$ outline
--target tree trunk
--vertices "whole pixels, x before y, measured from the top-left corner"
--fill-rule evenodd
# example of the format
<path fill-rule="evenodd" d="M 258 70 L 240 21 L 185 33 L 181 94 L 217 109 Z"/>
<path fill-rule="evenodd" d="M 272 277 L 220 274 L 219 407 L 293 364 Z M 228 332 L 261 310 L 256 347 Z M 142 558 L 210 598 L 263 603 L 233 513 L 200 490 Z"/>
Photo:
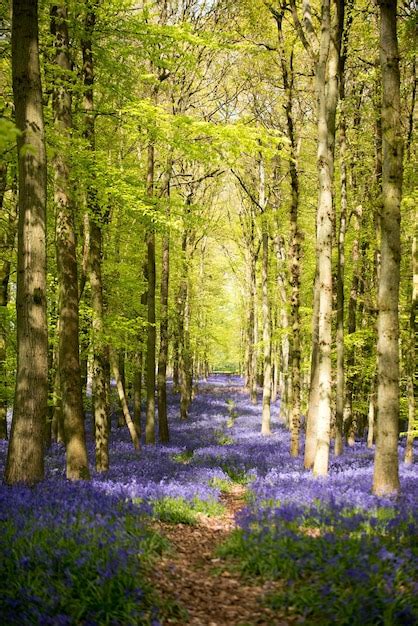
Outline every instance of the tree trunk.
<path fill-rule="evenodd" d="M 167 232 L 163 235 L 162 248 L 161 281 L 160 302 L 160 346 L 158 364 L 158 408 L 159 438 L 161 443 L 169 443 L 169 432 L 167 414 L 167 371 L 169 340 L 168 327 L 168 309 L 169 287 L 170 251 L 170 233 L 169 229 L 170 211 L 169 200 L 170 202 L 170 182 L 172 165 L 170 159 L 167 165 L 163 192 L 166 198 L 167 204 L 166 212 L 167 222 Z"/>
<path fill-rule="evenodd" d="M 125 390 L 120 371 L 118 354 L 114 354 L 111 350 L 110 355 L 110 361 L 116 383 L 117 390 L 125 422 L 127 426 L 135 449 L 139 450 L 140 446 L 140 442 L 136 428 L 130 414 L 126 397 Z"/>
<path fill-rule="evenodd" d="M 317 441 L 313 472 L 317 476 L 326 476 L 328 472 L 330 437 L 332 379 L 331 381 L 332 303 L 332 269 L 331 264 L 334 212 L 333 207 L 333 176 L 336 110 L 338 97 L 338 73 L 341 39 L 340 25 L 343 6 L 335 2 L 335 16 L 331 21 L 331 11 L 330 0 L 323 0 L 321 15 L 321 37 L 319 57 L 317 68 L 318 118 L 318 169 L 319 191 L 317 217 L 317 259 L 319 291 L 318 342 L 319 349 L 318 364 L 319 395 L 317 429 Z"/>
<path fill-rule="evenodd" d="M 263 208 L 262 221 L 262 309 L 263 331 L 263 386 L 262 409 L 262 421 L 261 434 L 266 435 L 271 435 L 271 330 L 271 326 L 268 283 L 269 245 L 269 239 L 268 224 L 266 212 L 265 183 L 265 174 L 262 156 L 260 154 L 259 171 L 259 181 L 260 185 L 259 194 L 259 205 Z"/>
<path fill-rule="evenodd" d="M 56 248 L 58 281 L 59 351 L 58 365 L 60 372 L 61 397 L 66 449 L 66 475 L 69 480 L 89 479 L 88 459 L 85 439 L 84 418 L 82 395 L 82 385 L 79 354 L 79 336 L 78 287 L 76 245 L 73 208 L 69 194 L 70 182 L 70 171 L 65 149 L 59 151 L 54 155 L 53 164 L 55 172 L 54 200 L 56 208 Z M 65 82 L 72 69 L 69 56 L 68 17 L 67 9 L 64 5 L 56 6 L 51 7 L 51 28 L 56 52 L 55 61 L 61 77 L 60 86 L 54 88 L 53 99 L 54 120 L 56 128 L 62 139 L 68 142 L 72 126 L 71 111 L 71 95 Z"/>
<path fill-rule="evenodd" d="M 344 291 L 345 269 L 345 238 L 347 226 L 347 208 L 348 204 L 347 193 L 347 148 L 346 125 L 345 96 L 345 79 L 344 75 L 348 48 L 348 35 L 352 20 L 352 12 L 353 0 L 349 1 L 347 8 L 347 24 L 344 32 L 343 49 L 339 66 L 340 94 L 341 108 L 340 131 L 340 178 L 341 200 L 337 250 L 338 254 L 337 265 L 336 304 L 336 396 L 335 437 L 334 454 L 339 457 L 343 451 L 343 427 L 345 394 L 344 339 Z"/>
<path fill-rule="evenodd" d="M 299 456 L 300 407 L 301 384 L 300 379 L 300 361 L 301 357 L 300 338 L 300 235 L 298 222 L 299 202 L 299 178 L 297 162 L 297 150 L 293 114 L 293 88 L 294 84 L 293 61 L 293 49 L 289 63 L 286 56 L 282 28 L 282 22 L 284 14 L 284 6 L 281 12 L 275 14 L 278 29 L 279 51 L 282 71 L 283 85 L 286 95 L 286 102 L 285 106 L 288 138 L 290 142 L 290 151 L 289 168 L 291 187 L 290 225 L 291 231 L 290 265 L 291 275 L 291 326 L 292 330 L 291 339 L 291 373 L 292 387 L 290 425 L 291 429 L 291 456 Z"/>
<path fill-rule="evenodd" d="M 250 398 L 253 405 L 257 404 L 257 373 L 258 351 L 257 342 L 258 344 L 258 326 L 257 303 L 256 265 L 257 261 L 256 256 L 251 249 L 250 270 L 250 308 L 249 331 L 250 349 L 249 376 Z"/>
<path fill-rule="evenodd" d="M 102 217 L 98 201 L 93 173 L 87 187 L 87 202 L 90 218 L 89 223 L 90 239 L 89 262 L 89 274 L 91 290 L 93 359 L 92 388 L 94 415 L 96 459 L 96 470 L 100 472 L 108 471 L 109 465 L 109 427 L 106 371 L 107 367 L 106 349 L 103 336 L 104 320 L 102 265 Z M 95 8 L 97 2 L 93 2 L 88 10 L 85 18 L 82 45 L 84 85 L 84 107 L 86 114 L 84 135 L 90 148 L 93 159 L 95 148 L 95 130 L 93 90 L 94 76 L 94 63 L 92 51 L 92 36 L 96 21 Z"/>
<path fill-rule="evenodd" d="M 400 269 L 400 206 L 402 191 L 403 153 L 401 119 L 399 57 L 398 49 L 396 16 L 397 0 L 379 0 L 380 14 L 380 61 L 382 77 L 382 120 L 383 148 L 381 234 L 381 264 L 378 297 L 378 383 L 377 396 L 378 414 L 373 485 L 373 493 L 382 496 L 399 492 L 398 455 L 399 391 L 399 327 L 398 312 Z"/>
<path fill-rule="evenodd" d="M 360 249 L 360 232 L 362 216 L 362 208 L 360 204 L 352 214 L 354 234 L 351 253 L 353 272 L 348 305 L 347 326 L 347 331 L 349 336 L 356 332 L 357 324 L 357 304 L 360 291 L 361 282 Z M 352 344 L 347 350 L 346 374 L 345 399 L 343 413 L 343 427 L 347 435 L 349 445 L 353 445 L 354 442 L 349 434 L 352 429 L 353 419 L 353 411 L 352 409 L 355 378 L 353 371 L 355 363 L 355 348 Z"/>
<path fill-rule="evenodd" d="M 310 378 L 308 408 L 307 412 L 304 461 L 304 465 L 305 469 L 312 469 L 315 459 L 317 440 L 317 429 L 319 396 L 319 346 L 318 342 L 319 300 L 319 292 L 318 271 L 316 270 L 314 285 L 313 303 L 312 326 L 312 342 L 311 357 Z"/>
<path fill-rule="evenodd" d="M 143 353 L 141 348 L 135 355 L 135 366 L 133 384 L 133 398 L 134 420 L 135 428 L 140 439 L 142 431 L 141 426 L 142 382 L 143 357 Z"/>
<path fill-rule="evenodd" d="M 411 305 L 409 324 L 409 331 L 406 364 L 408 399 L 408 430 L 406 444 L 404 461 L 408 464 L 412 464 L 414 459 L 413 445 L 414 437 L 414 433 L 417 429 L 416 418 L 415 383 L 415 371 L 416 367 L 415 350 L 416 324 L 416 317 L 418 301 L 418 258 L 417 239 L 414 235 L 412 243 L 412 269 L 413 279 Z"/>
<path fill-rule="evenodd" d="M 145 437 L 147 444 L 155 444 L 155 397 L 156 375 L 156 334 L 155 301 L 156 279 L 155 250 L 155 234 L 151 226 L 148 231 L 146 236 L 147 258 L 147 339 L 146 366 L 146 414 Z M 151 201 L 154 193 L 154 144 L 150 142 L 148 148 L 147 192 L 148 197 Z"/>
<path fill-rule="evenodd" d="M 32 484 L 44 478 L 44 434 L 47 411 L 48 389 L 48 351 L 46 305 L 46 162 L 38 38 L 38 0 L 13 0 L 12 35 L 12 64 L 13 90 L 16 126 L 21 132 L 17 141 L 19 174 L 17 294 L 16 298 L 17 320 L 17 367 L 13 417 L 4 480 L 9 484 L 22 482 Z"/>

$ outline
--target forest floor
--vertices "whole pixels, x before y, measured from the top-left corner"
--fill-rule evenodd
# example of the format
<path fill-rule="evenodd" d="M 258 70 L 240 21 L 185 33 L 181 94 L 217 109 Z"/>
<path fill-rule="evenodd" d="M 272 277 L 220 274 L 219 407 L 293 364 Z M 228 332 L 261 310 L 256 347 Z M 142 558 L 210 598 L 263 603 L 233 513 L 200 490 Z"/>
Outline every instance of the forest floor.
<path fill-rule="evenodd" d="M 418 513 L 418 464 L 403 464 L 403 442 L 399 447 L 402 494 L 396 498 L 378 498 L 371 494 L 374 452 L 362 440 L 338 457 L 331 454 L 329 477 L 320 480 L 304 469 L 302 457 L 291 457 L 289 432 L 281 420 L 279 400 L 272 404 L 272 435 L 266 438 L 260 434 L 261 402 L 251 404 L 238 376 L 215 376 L 199 384 L 186 421 L 179 418 L 179 397 L 169 389 L 170 444 L 143 445 L 139 453 L 133 447 L 127 428 L 117 428 L 118 404 L 113 398 L 109 472 L 99 473 L 91 469 L 91 480 L 74 482 L 65 479 L 65 446 L 55 443 L 46 451 L 45 479 L 33 487 L 0 485 L 0 623 L 9 626 L 101 626 L 105 624 L 123 626 L 292 626 L 299 623 L 314 626 L 418 626 Z M 89 460 L 93 469 L 94 443 L 90 419 L 86 420 Z M 0 441 L 0 474 L 4 470 L 8 441 Z"/>
<path fill-rule="evenodd" d="M 155 522 L 155 529 L 170 541 L 171 548 L 170 552 L 154 563 L 153 572 L 150 578 L 152 584 L 164 600 L 168 598 L 178 606 L 185 608 L 184 618 L 190 626 L 283 626 L 305 622 L 303 618 L 297 616 L 291 617 L 282 615 L 267 608 L 262 602 L 266 595 L 279 587 L 284 583 L 267 581 L 262 584 L 258 584 L 243 580 L 239 573 L 221 566 L 221 560 L 217 554 L 217 548 L 224 543 L 236 527 L 235 515 L 245 506 L 245 490 L 243 486 L 235 485 L 230 492 L 222 495 L 220 499 L 225 508 L 224 512 L 217 516 L 209 516 L 198 513 L 196 525 Z M 167 617 L 163 624 L 178 624 L 183 618 Z"/>

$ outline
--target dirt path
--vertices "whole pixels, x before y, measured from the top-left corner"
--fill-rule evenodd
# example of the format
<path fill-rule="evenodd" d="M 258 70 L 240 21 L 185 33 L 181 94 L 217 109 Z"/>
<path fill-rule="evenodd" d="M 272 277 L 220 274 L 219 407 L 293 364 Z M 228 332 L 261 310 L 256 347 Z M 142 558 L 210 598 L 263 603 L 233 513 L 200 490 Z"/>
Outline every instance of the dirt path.
<path fill-rule="evenodd" d="M 169 540 L 172 546 L 172 552 L 158 561 L 151 579 L 154 587 L 165 599 L 169 598 L 187 610 L 188 619 L 177 619 L 167 618 L 163 624 L 187 624 L 192 626 L 286 626 L 296 623 L 296 619 L 285 618 L 262 606 L 261 602 L 264 595 L 281 583 L 267 583 L 262 586 L 250 585 L 240 579 L 238 575 L 223 571 L 219 568 L 220 560 L 216 556 L 216 547 L 223 542 L 235 527 L 234 515 L 244 504 L 244 489 L 237 485 L 233 492 L 226 494 L 221 498 L 226 510 L 222 516 L 214 517 L 199 516 L 199 523 L 193 526 L 182 524 L 175 525 L 157 522 L 157 530 Z"/>

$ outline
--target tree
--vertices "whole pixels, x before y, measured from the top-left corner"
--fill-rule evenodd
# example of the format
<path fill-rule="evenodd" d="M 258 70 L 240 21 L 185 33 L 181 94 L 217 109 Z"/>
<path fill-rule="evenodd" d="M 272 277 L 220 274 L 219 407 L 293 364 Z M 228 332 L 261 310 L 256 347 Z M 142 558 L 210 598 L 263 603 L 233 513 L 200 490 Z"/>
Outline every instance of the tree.
<path fill-rule="evenodd" d="M 68 85 L 68 81 L 71 74 L 71 63 L 69 55 L 68 14 L 67 7 L 63 4 L 51 7 L 51 31 L 54 37 L 55 53 L 55 63 L 61 74 L 54 88 L 53 99 L 54 120 L 57 132 L 61 137 L 62 143 L 54 156 L 53 162 L 55 173 L 56 242 L 57 267 L 59 290 L 58 302 L 59 312 L 59 353 L 58 362 L 66 452 L 67 478 L 74 479 L 89 478 L 88 462 L 85 438 L 81 372 L 80 368 L 79 349 L 78 277 L 73 207 L 70 195 L 70 184 L 68 159 L 66 155 L 72 124 L 72 100 Z"/>
<path fill-rule="evenodd" d="M 17 366 L 13 418 L 4 479 L 10 484 L 20 482 L 35 483 L 44 477 L 44 427 L 47 411 L 48 381 L 46 298 L 46 162 L 38 38 L 38 4 L 36 0 L 14 0 L 12 11 L 12 60 L 13 90 L 16 125 L 20 132 L 17 140 L 19 173 L 18 228 L 18 266 L 16 303 L 17 317 Z"/>
<path fill-rule="evenodd" d="M 379 0 L 380 18 L 380 61 L 382 80 L 382 127 L 383 145 L 381 236 L 381 258 L 378 303 L 378 377 L 377 400 L 378 412 L 373 487 L 373 492 L 381 496 L 397 493 L 400 488 L 398 469 L 399 377 L 399 326 L 398 311 L 400 272 L 400 205 L 402 194 L 403 156 L 403 146 L 400 110 L 400 77 L 397 33 L 396 0 Z"/>
<path fill-rule="evenodd" d="M 104 341 L 104 316 L 102 262 L 103 249 L 102 232 L 102 218 L 94 172 L 89 172 L 90 176 L 87 185 L 87 205 L 89 213 L 89 274 L 91 290 L 93 345 L 93 370 L 92 385 L 94 412 L 94 419 L 96 450 L 96 469 L 101 472 L 107 471 L 109 464 L 109 434 L 107 388 L 106 376 L 107 366 L 106 348 Z M 86 114 L 84 135 L 91 153 L 93 164 L 95 153 L 95 133 L 94 92 L 93 88 L 94 82 L 93 34 L 96 22 L 96 10 L 97 2 L 87 4 L 84 22 L 84 30 L 81 44 L 83 59 L 84 107 Z"/>

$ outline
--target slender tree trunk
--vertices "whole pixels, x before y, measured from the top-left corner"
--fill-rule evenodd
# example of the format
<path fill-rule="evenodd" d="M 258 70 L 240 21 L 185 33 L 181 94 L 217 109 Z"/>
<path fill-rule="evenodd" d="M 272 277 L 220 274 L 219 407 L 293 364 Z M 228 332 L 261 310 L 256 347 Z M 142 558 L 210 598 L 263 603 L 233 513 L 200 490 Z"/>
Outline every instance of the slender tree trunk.
<path fill-rule="evenodd" d="M 188 348 L 186 333 L 187 333 L 186 324 L 188 289 L 187 262 L 183 258 L 183 274 L 180 285 L 178 296 L 178 323 L 179 345 L 179 372 L 180 394 L 180 415 L 183 420 L 188 418 L 188 412 L 190 401 L 188 386 L 188 379 L 189 356 L 187 352 Z M 182 247 L 183 257 L 186 253 L 187 245 L 187 236 L 184 234 L 183 239 Z"/>
<path fill-rule="evenodd" d="M 311 356 L 310 379 L 305 442 L 304 465 L 305 469 L 312 469 L 315 459 L 317 440 L 317 430 L 319 397 L 319 346 L 318 342 L 319 338 L 318 332 L 319 310 L 319 292 L 318 271 L 316 270 L 314 285 L 313 303 L 312 324 L 312 345 Z"/>
<path fill-rule="evenodd" d="M 399 327 L 398 312 L 400 269 L 400 205 L 402 193 L 403 153 L 401 119 L 399 57 L 398 49 L 396 15 L 397 5 L 396 0 L 379 0 L 380 14 L 380 60 L 382 76 L 382 117 L 383 151 L 382 186 L 383 196 L 381 222 L 381 267 L 378 297 L 378 388 L 377 392 L 378 414 L 373 486 L 373 492 L 381 496 L 399 492 L 398 455 L 399 391 Z"/>
<path fill-rule="evenodd" d="M 58 284 L 59 294 L 58 298 L 59 318 L 59 354 L 58 365 L 60 372 L 60 382 L 66 449 L 66 475 L 69 480 L 76 480 L 89 478 L 88 462 L 85 436 L 79 352 L 79 337 L 78 288 L 76 244 L 73 209 L 69 193 L 70 181 L 70 172 L 64 149 L 54 155 L 55 184 L 54 197 L 56 209 L 56 245 Z M 68 77 L 72 69 L 69 56 L 68 15 L 66 5 L 54 5 L 51 10 L 51 27 L 56 53 L 55 62 L 63 77 Z M 57 131 L 63 139 L 69 140 L 72 125 L 71 112 L 71 95 L 65 83 L 65 78 L 61 78 L 59 86 L 54 88 L 53 101 L 54 119 Z"/>
<path fill-rule="evenodd" d="M 259 171 L 259 181 L 260 185 L 259 194 L 259 205 L 263 207 L 262 222 L 262 308 L 263 330 L 263 386 L 262 409 L 262 421 L 261 434 L 266 435 L 271 435 L 271 330 L 270 307 L 269 298 L 268 277 L 269 255 L 269 239 L 268 224 L 266 212 L 265 183 L 265 174 L 262 156 L 260 154 Z"/>
<path fill-rule="evenodd" d="M 354 234 L 351 256 L 353 272 L 348 305 L 347 326 L 347 331 L 349 336 L 356 332 L 357 324 L 357 305 L 361 283 L 360 248 L 360 232 L 362 216 L 362 208 L 360 204 L 352 214 Z M 352 408 L 355 379 L 354 369 L 355 361 L 355 348 L 352 344 L 347 351 L 346 373 L 347 372 L 345 391 L 345 400 L 343 412 L 343 425 L 348 437 L 347 443 L 351 446 L 353 442 L 348 434 L 349 433 L 353 422 L 353 412 Z"/>
<path fill-rule="evenodd" d="M 160 346 L 158 364 L 158 408 L 159 436 L 160 442 L 165 443 L 169 442 L 169 432 L 167 414 L 167 371 L 169 340 L 168 327 L 168 309 L 169 287 L 170 251 L 170 233 L 169 229 L 170 209 L 169 203 L 170 199 L 170 182 L 172 165 L 170 159 L 165 174 L 165 179 L 163 192 L 166 198 L 167 202 L 166 214 L 167 218 L 167 232 L 163 235 L 162 248 L 161 281 L 160 302 Z"/>
<path fill-rule="evenodd" d="M 155 444 L 155 398 L 156 376 L 156 329 L 155 306 L 156 276 L 155 253 L 155 234 L 151 226 L 146 235 L 147 257 L 147 342 L 146 365 L 146 415 L 145 436 L 147 444 Z M 150 200 L 153 196 L 154 188 L 155 148 L 151 140 L 148 147 L 147 193 Z"/>
<path fill-rule="evenodd" d="M 374 443 L 375 421 L 375 411 L 376 397 L 374 392 L 374 388 L 373 388 L 369 398 L 368 419 L 367 448 L 372 448 Z"/>
<path fill-rule="evenodd" d="M 411 305 L 409 327 L 408 346 L 405 365 L 407 376 L 408 404 L 408 431 L 406 443 L 404 462 L 408 464 L 412 464 L 414 459 L 413 445 L 414 437 L 414 433 L 417 429 L 416 418 L 415 383 L 416 360 L 415 355 L 416 321 L 416 317 L 418 305 L 418 258 L 417 239 L 414 235 L 412 245 L 412 267 L 413 279 Z"/>
<path fill-rule="evenodd" d="M 252 249 L 251 251 L 250 270 L 250 308 L 250 355 L 251 359 L 249 364 L 250 368 L 249 382 L 250 386 L 250 398 L 253 405 L 257 404 L 257 373 L 258 351 L 257 342 L 258 344 L 258 326 L 257 303 L 257 293 L 256 270 L 257 259 Z"/>
<path fill-rule="evenodd" d="M 134 422 L 137 432 L 139 439 L 141 436 L 141 415 L 142 393 L 142 380 L 143 358 L 143 353 L 140 349 L 135 355 L 135 366 L 133 384 L 133 400 L 134 418 Z"/>
<path fill-rule="evenodd" d="M 343 5 L 335 1 L 335 15 L 331 21 L 330 0 L 323 0 L 321 16 L 321 39 L 317 73 L 318 107 L 318 168 L 319 190 L 317 218 L 317 255 L 319 290 L 318 342 L 319 348 L 318 372 L 319 380 L 319 395 L 316 451 L 313 472 L 315 476 L 324 476 L 328 474 L 331 413 L 331 345 L 332 335 L 331 331 L 332 307 L 332 270 L 331 263 L 334 215 L 333 204 L 333 176 L 336 110 L 338 97 L 338 73 L 341 39 L 340 25 Z"/>
<path fill-rule="evenodd" d="M 340 166 L 341 202 L 338 241 L 337 282 L 337 296 L 336 315 L 337 319 L 336 342 L 337 359 L 336 368 L 336 427 L 334 452 L 336 456 L 341 455 L 343 450 L 343 423 L 345 392 L 344 346 L 344 286 L 345 264 L 345 237 L 347 222 L 347 189 L 346 154 L 346 131 L 344 114 L 342 115 L 340 131 L 340 152 L 341 162 Z"/>
<path fill-rule="evenodd" d="M 279 377 L 280 399 L 280 415 L 284 423 L 289 426 L 290 397 L 292 394 L 291 390 L 292 386 L 290 367 L 289 368 L 290 358 L 289 322 L 288 309 L 288 296 L 286 286 L 287 281 L 284 270 L 282 266 L 286 259 L 286 255 L 284 243 L 280 236 L 276 240 L 277 273 L 277 283 L 280 304 L 279 313 L 280 325 L 282 332 L 280 343 L 280 368 Z"/>
<path fill-rule="evenodd" d="M 111 351 L 110 354 L 110 361 L 113 373 L 116 383 L 117 390 L 122 410 L 125 422 L 127 426 L 135 449 L 139 450 L 140 446 L 140 442 L 134 422 L 131 417 L 129 410 L 124 387 L 119 366 L 119 362 L 118 355 Z"/>
<path fill-rule="evenodd" d="M 104 316 L 102 266 L 102 217 L 98 201 L 94 174 L 88 182 L 87 195 L 87 202 L 90 218 L 89 225 L 90 239 L 89 262 L 89 274 L 91 290 L 93 357 L 92 388 L 94 415 L 96 458 L 96 470 L 100 472 L 108 471 L 109 465 L 109 431 L 107 385 L 106 373 L 107 367 L 107 356 L 103 338 Z M 95 148 L 95 132 L 93 88 L 94 80 L 94 63 L 92 49 L 92 36 L 96 22 L 95 8 L 96 1 L 89 5 L 84 24 L 84 32 L 82 41 L 83 69 L 85 91 L 84 96 L 84 108 L 86 112 L 85 129 L 84 135 L 89 145 L 93 159 Z"/>
<path fill-rule="evenodd" d="M 347 148 L 346 125 L 345 96 L 345 68 L 348 50 L 348 36 L 352 21 L 352 14 L 353 0 L 349 0 L 347 8 L 347 24 L 344 32 L 343 47 L 339 68 L 341 115 L 340 122 L 340 181 L 341 197 L 340 216 L 338 234 L 338 247 L 336 297 L 336 373 L 336 404 L 335 427 L 335 441 L 334 450 L 335 456 L 340 456 L 343 451 L 343 431 L 345 388 L 345 371 L 344 362 L 345 358 L 344 343 L 344 291 L 345 269 L 345 238 L 347 226 L 347 209 L 348 205 L 347 190 Z"/>
<path fill-rule="evenodd" d="M 38 38 L 38 4 L 36 0 L 13 0 L 12 17 L 12 76 L 16 126 L 22 132 L 17 141 L 19 174 L 17 294 L 16 298 L 17 320 L 17 368 L 13 418 L 5 472 L 5 483 L 35 483 L 44 478 L 44 434 L 47 411 L 48 387 L 48 351 L 46 305 L 46 162 Z"/>
<path fill-rule="evenodd" d="M 300 342 L 300 236 L 298 220 L 299 204 L 299 179 L 297 161 L 297 150 L 293 114 L 293 84 L 294 80 L 293 67 L 293 50 L 289 62 L 286 55 L 282 30 L 282 22 L 284 15 L 284 5 L 281 12 L 274 13 L 278 29 L 279 52 L 282 71 L 283 85 L 286 95 L 286 102 L 285 106 L 288 138 L 290 142 L 290 150 L 289 169 L 291 184 L 291 200 L 290 215 L 291 237 L 290 262 L 291 278 L 291 371 L 292 389 L 290 418 L 291 436 L 291 456 L 299 456 L 300 407 L 301 384 L 300 379 L 300 359 L 301 355 Z"/>

